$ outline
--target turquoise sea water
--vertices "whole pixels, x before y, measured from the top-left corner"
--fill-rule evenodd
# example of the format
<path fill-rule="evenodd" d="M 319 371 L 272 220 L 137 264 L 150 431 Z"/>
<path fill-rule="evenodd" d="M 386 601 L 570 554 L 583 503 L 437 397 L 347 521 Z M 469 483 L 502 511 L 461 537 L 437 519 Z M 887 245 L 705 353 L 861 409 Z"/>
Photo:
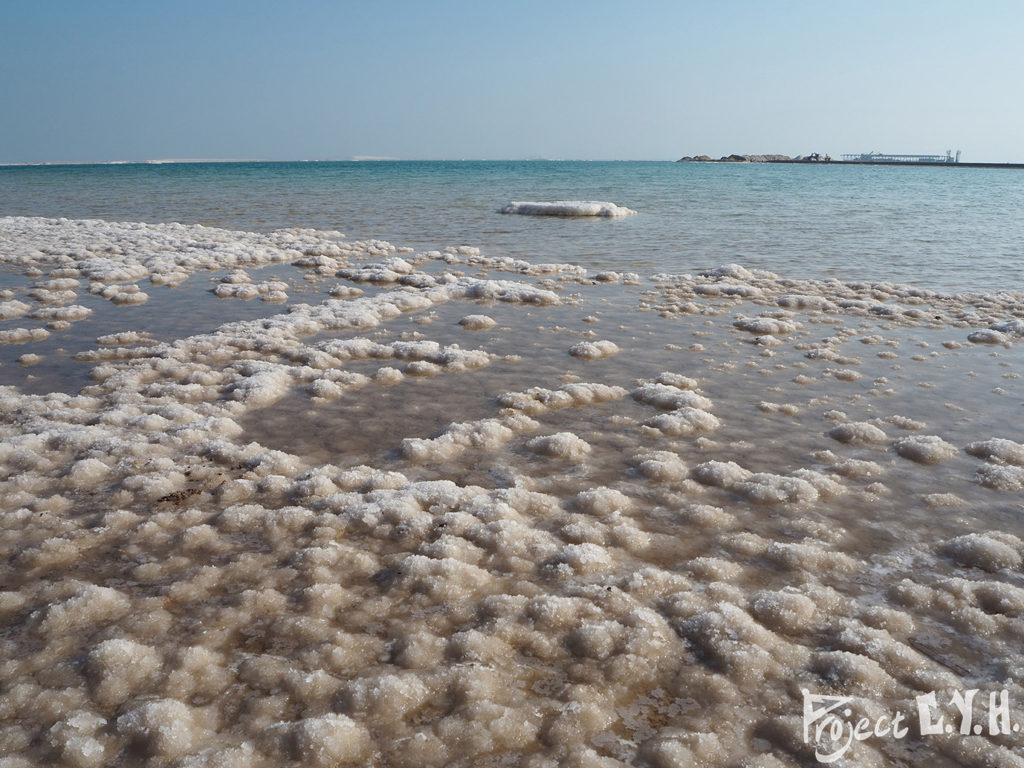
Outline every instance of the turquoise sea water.
<path fill-rule="evenodd" d="M 786 277 L 828 277 L 906 282 L 944 291 L 1014 289 L 1024 286 L 1024 173 L 997 169 L 689 164 L 665 162 L 406 162 L 197 163 L 0 167 L 0 214 L 156 222 L 175 221 L 249 230 L 301 227 L 340 229 L 354 239 L 379 238 L 420 249 L 457 244 L 477 245 L 490 255 L 509 255 L 537 261 L 570 261 L 594 268 L 630 269 L 644 273 L 689 271 L 730 262 L 772 270 Z M 588 200 L 607 200 L 638 210 L 638 215 L 614 221 L 503 216 L 498 209 L 512 200 Z"/>

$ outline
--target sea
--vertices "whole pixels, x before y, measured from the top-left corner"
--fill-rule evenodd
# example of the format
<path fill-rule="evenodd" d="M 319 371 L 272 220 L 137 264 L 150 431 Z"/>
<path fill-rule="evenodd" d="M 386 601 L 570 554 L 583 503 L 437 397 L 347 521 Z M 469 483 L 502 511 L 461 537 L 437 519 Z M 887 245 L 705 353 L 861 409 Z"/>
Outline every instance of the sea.
<path fill-rule="evenodd" d="M 0 766 L 239 768 L 358 765 L 394 768 L 599 768 L 877 766 L 1024 766 L 1024 172 L 971 167 L 533 161 L 216 162 L 0 167 Z M 633 212 L 615 217 L 503 214 L 510 202 L 609 202 Z"/>
<path fill-rule="evenodd" d="M 1024 285 L 1024 174 L 1014 170 L 931 167 L 528 160 L 524 161 L 404 161 L 160 163 L 0 167 L 0 214 L 133 221 L 198 223 L 233 229 L 264 231 L 285 227 L 337 229 L 356 239 L 378 238 L 419 250 L 458 244 L 477 246 L 488 255 L 577 263 L 593 269 L 627 269 L 641 273 L 686 272 L 733 262 L 795 278 L 830 278 L 910 283 L 940 291 L 986 290 Z M 637 215 L 613 221 L 502 216 L 498 211 L 510 201 L 609 200 L 637 211 Z"/>

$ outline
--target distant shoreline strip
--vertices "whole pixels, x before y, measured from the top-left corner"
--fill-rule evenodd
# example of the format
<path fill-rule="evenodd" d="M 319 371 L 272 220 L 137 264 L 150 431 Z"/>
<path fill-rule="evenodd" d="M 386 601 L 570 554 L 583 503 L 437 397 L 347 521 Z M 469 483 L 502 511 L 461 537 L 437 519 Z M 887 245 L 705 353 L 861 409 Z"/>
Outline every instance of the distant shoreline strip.
<path fill-rule="evenodd" d="M 970 168 L 1019 169 L 1024 169 L 1024 163 L 953 162 L 935 162 L 919 161 L 915 162 L 901 161 L 869 161 L 821 160 L 801 160 L 795 159 L 785 160 L 779 159 L 750 161 L 718 160 L 687 160 L 675 161 L 682 163 L 700 163 L 730 165 L 791 164 L 813 166 L 821 165 L 838 166 L 858 165 L 869 166 L 929 167 Z"/>

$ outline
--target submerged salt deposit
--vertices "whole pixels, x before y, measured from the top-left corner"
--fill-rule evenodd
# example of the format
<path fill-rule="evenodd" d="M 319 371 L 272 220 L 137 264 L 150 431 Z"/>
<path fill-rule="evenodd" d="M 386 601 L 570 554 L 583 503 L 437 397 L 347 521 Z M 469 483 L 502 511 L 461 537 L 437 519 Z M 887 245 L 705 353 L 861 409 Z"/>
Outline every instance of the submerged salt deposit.
<path fill-rule="evenodd" d="M 574 217 L 601 217 L 610 218 L 621 217 L 636 214 L 635 210 L 609 202 L 593 201 L 514 201 L 503 207 L 500 211 L 505 214 L 513 214 L 543 216 Z"/>
<path fill-rule="evenodd" d="M 336 231 L 232 232 L 197 226 L 0 218 L 0 258 L 12 279 L 0 307 L 0 369 L 6 377 L 0 400 L 0 574 L 0 750 L 9 765 L 170 766 L 388 765 L 793 766 L 812 764 L 815 747 L 803 738 L 801 689 L 846 697 L 857 714 L 916 713 L 916 697 L 931 691 L 1008 691 L 1014 721 L 1024 725 L 1023 532 L 1024 442 L 1015 431 L 1021 405 L 1020 294 L 946 295 L 891 283 L 796 280 L 732 264 L 700 273 L 600 280 L 579 266 L 496 258 L 467 245 L 419 253 L 376 240 L 350 241 Z M 1022 765 L 1020 734 L 874 737 L 851 744 L 848 765 Z M 188 317 L 151 316 L 178 296 L 187 297 Z M 1005 336 L 998 345 L 965 343 L 985 329 Z M 61 378 L 60 365 L 86 370 L 81 384 Z"/>

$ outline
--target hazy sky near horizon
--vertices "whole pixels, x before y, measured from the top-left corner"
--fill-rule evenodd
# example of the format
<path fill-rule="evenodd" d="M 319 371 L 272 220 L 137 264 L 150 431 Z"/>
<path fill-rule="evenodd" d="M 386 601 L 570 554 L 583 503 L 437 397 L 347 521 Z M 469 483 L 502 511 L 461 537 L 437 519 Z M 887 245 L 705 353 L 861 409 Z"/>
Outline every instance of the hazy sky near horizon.
<path fill-rule="evenodd" d="M 5 39 L 0 54 L 0 162 L 99 161 L 167 158 L 340 159 L 367 156 L 419 159 L 533 158 L 673 160 L 687 154 L 867 152 L 928 153 L 962 150 L 964 161 L 1024 161 L 1024 4 L 1018 0 L 784 1 L 653 2 L 526 0 L 510 3 L 451 0 L 420 1 L 276 0 L 3 0 L 0 14 Z"/>

